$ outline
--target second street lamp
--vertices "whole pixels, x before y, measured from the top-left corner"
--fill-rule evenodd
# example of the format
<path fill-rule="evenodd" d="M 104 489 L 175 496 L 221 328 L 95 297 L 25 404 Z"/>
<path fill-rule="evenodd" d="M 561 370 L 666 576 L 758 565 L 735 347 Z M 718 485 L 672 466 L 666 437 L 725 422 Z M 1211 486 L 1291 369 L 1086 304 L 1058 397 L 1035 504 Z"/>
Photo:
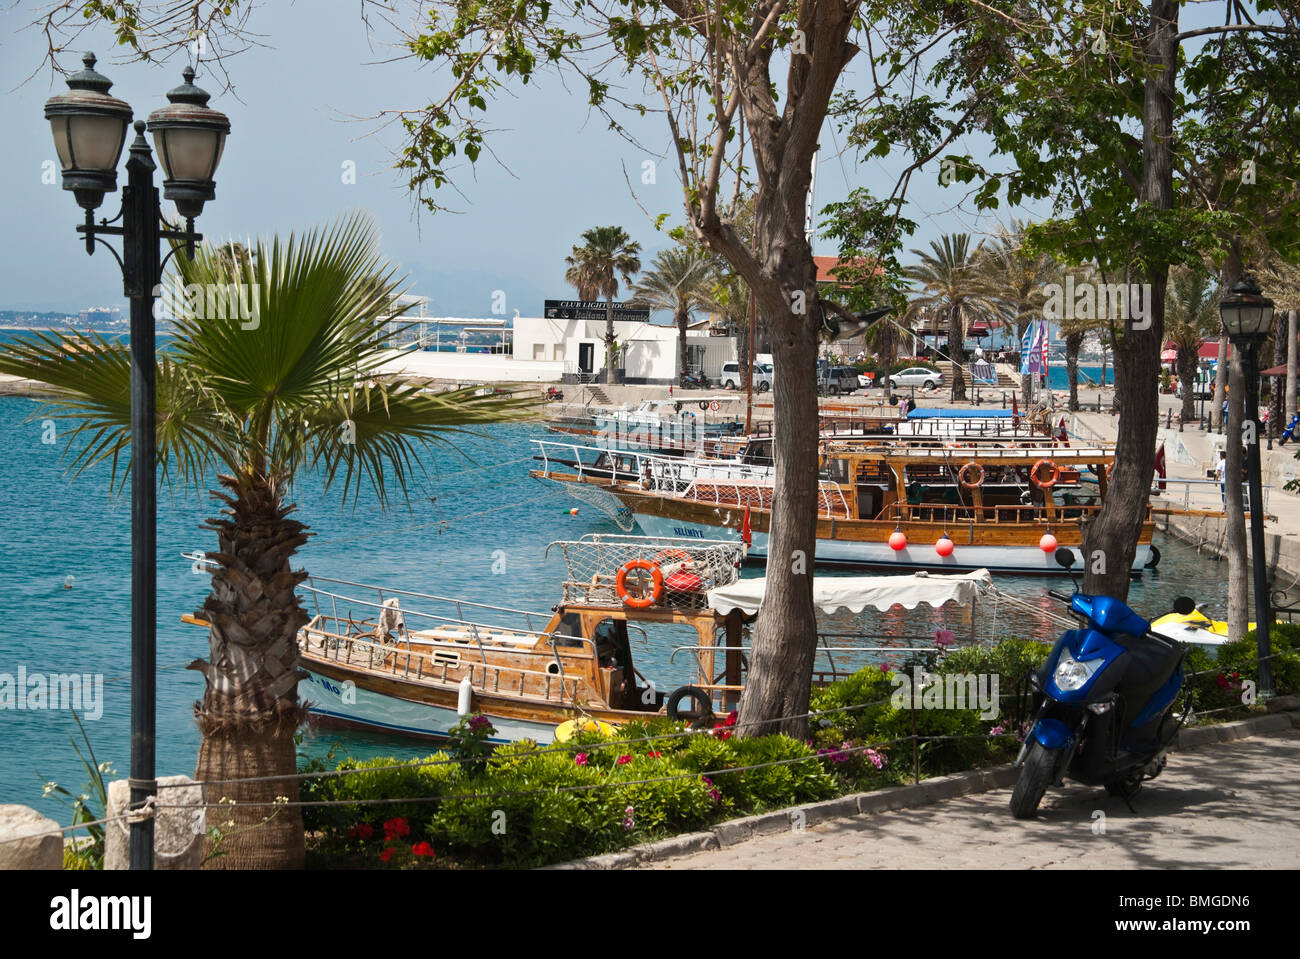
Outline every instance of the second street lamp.
<path fill-rule="evenodd" d="M 1252 569 L 1256 617 L 1257 648 L 1259 659 L 1259 696 L 1266 697 L 1272 694 L 1270 634 L 1270 601 L 1265 564 L 1264 517 L 1259 439 L 1258 406 L 1259 386 L 1258 347 L 1268 335 L 1273 317 L 1274 303 L 1265 296 L 1252 274 L 1244 274 L 1228 296 L 1221 300 L 1220 311 L 1223 324 L 1231 342 L 1241 351 L 1244 383 L 1244 425 L 1247 456 Z"/>
<path fill-rule="evenodd" d="M 153 113 L 148 126 L 164 156 L 165 190 L 188 222 L 183 230 L 165 224 L 153 175 L 156 167 L 144 135 L 147 124 L 136 120 L 127 164 L 128 178 L 118 216 L 95 224 L 94 213 L 107 193 L 117 189 L 117 166 L 132 118 L 131 106 L 107 94 L 112 82 L 96 71 L 94 53 L 83 56 L 84 69 L 68 78 L 69 92 L 50 98 L 45 107 L 62 168 L 63 189 L 72 191 L 86 218 L 76 231 L 83 234 L 87 253 L 93 254 L 96 243 L 104 243 L 122 268 L 125 296 L 130 300 L 132 527 L 131 706 L 130 807 L 138 810 L 155 792 L 156 628 L 156 517 L 155 296 L 162 279 L 162 240 L 172 241 L 192 259 L 196 242 L 203 238 L 193 230 L 193 220 L 215 193 L 213 179 L 230 125 L 224 115 L 206 107 L 208 95 L 192 84 L 194 70 L 186 68 L 185 83 L 168 94 L 171 105 Z M 153 866 L 153 820 L 147 817 L 130 822 L 130 868 L 149 869 Z M 122 236 L 123 254 L 120 258 L 102 236 Z"/>

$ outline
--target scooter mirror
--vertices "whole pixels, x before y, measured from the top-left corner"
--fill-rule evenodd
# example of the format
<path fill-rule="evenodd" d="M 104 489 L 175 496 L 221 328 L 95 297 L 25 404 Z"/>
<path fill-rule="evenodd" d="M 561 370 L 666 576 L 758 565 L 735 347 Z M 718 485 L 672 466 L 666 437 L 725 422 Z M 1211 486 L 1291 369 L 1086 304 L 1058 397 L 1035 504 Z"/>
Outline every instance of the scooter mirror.
<path fill-rule="evenodd" d="M 1192 598 L 1185 596 L 1180 596 L 1175 599 L 1173 606 L 1174 611 L 1180 615 L 1188 615 L 1195 611 L 1196 607 L 1196 603 Z"/>
<path fill-rule="evenodd" d="M 1075 559 L 1074 553 L 1069 548 L 1061 547 L 1056 550 L 1054 555 L 1057 563 L 1064 568 L 1068 569 L 1074 565 Z"/>

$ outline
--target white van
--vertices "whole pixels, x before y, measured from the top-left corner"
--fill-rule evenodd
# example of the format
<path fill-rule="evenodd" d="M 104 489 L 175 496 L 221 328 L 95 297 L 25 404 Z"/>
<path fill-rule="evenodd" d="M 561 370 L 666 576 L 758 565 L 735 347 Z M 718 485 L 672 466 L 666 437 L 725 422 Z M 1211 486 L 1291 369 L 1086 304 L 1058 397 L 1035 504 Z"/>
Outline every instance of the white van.
<path fill-rule="evenodd" d="M 725 389 L 739 389 L 743 382 L 739 365 L 736 361 L 723 364 L 718 380 Z M 771 364 L 756 363 L 753 370 L 753 377 L 754 389 L 759 392 L 764 392 L 771 389 L 773 369 Z"/>

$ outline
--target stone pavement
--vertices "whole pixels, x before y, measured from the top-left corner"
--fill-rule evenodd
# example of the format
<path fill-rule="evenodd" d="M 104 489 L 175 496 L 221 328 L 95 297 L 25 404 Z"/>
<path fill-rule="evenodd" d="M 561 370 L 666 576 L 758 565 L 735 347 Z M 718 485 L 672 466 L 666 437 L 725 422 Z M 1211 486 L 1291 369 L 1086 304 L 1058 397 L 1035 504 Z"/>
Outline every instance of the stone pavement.
<path fill-rule="evenodd" d="M 1048 791 L 1036 820 L 1014 820 L 1009 809 L 1010 788 L 960 797 L 913 809 L 859 816 L 758 838 L 731 846 L 645 864 L 642 868 L 681 869 L 1054 868 L 1210 868 L 1300 868 L 1300 820 L 1293 814 L 1300 802 L 1300 729 L 1173 752 L 1164 775 L 1143 787 L 1129 811 L 1122 799 L 1107 796 L 1104 790 L 1072 784 Z"/>

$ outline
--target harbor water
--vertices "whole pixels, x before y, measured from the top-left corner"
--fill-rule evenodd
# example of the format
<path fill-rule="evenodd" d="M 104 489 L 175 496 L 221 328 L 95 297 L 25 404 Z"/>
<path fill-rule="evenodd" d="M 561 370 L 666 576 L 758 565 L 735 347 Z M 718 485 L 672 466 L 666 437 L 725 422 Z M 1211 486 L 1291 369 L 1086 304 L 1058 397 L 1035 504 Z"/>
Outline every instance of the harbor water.
<path fill-rule="evenodd" d="M 533 452 L 530 441 L 548 435 L 539 425 L 505 425 L 458 437 L 425 458 L 426 474 L 412 483 L 409 502 L 381 510 L 370 490 L 346 505 L 316 477 L 302 478 L 291 496 L 313 534 L 298 556 L 298 565 L 317 575 L 545 612 L 558 600 L 564 565 L 548 543 L 596 532 L 622 532 L 608 516 L 569 497 L 562 487 L 528 478 Z M 0 524 L 0 676 L 71 674 L 102 678 L 102 701 L 81 710 L 96 757 L 125 778 L 129 760 L 130 584 L 130 491 L 115 496 L 108 464 L 96 465 L 74 479 L 69 472 L 64 423 L 29 419 L 41 408 L 31 399 L 0 397 L 0 430 L 5 442 L 0 474 L 6 504 Z M 158 511 L 158 639 L 157 774 L 193 774 L 199 739 L 192 709 L 204 690 L 201 674 L 184 667 L 207 654 L 207 631 L 179 621 L 202 605 L 209 577 L 180 554 L 214 548 L 214 534 L 199 527 L 220 505 L 202 493 L 162 487 Z M 0 708 L 0 802 L 32 805 L 66 824 L 69 813 L 52 798 L 41 798 L 42 784 L 51 780 L 79 792 L 87 779 L 68 737 L 79 739 L 71 712 L 58 710 Z M 1213 612 L 1226 602 L 1226 569 L 1181 543 L 1161 541 L 1162 564 L 1135 582 L 1128 601 L 1150 616 L 1169 610 L 1174 597 L 1195 584 L 1195 598 Z M 339 743 L 339 755 L 425 755 L 430 747 L 381 736 L 310 730 L 302 748 L 316 755 Z M 669 663 L 670 647 L 694 641 L 676 635 L 667 642 L 640 642 L 633 648 L 642 672 L 664 689 L 691 679 L 694 666 L 682 655 Z M 947 627 L 963 635 L 953 612 L 921 609 L 921 623 L 885 614 L 863 614 L 869 635 Z M 1051 636 L 1053 628 L 1021 612 L 983 609 L 979 621 L 999 634 Z M 1006 576 L 996 585 L 1046 610 L 1056 608 L 1044 591 L 1061 581 Z"/>

